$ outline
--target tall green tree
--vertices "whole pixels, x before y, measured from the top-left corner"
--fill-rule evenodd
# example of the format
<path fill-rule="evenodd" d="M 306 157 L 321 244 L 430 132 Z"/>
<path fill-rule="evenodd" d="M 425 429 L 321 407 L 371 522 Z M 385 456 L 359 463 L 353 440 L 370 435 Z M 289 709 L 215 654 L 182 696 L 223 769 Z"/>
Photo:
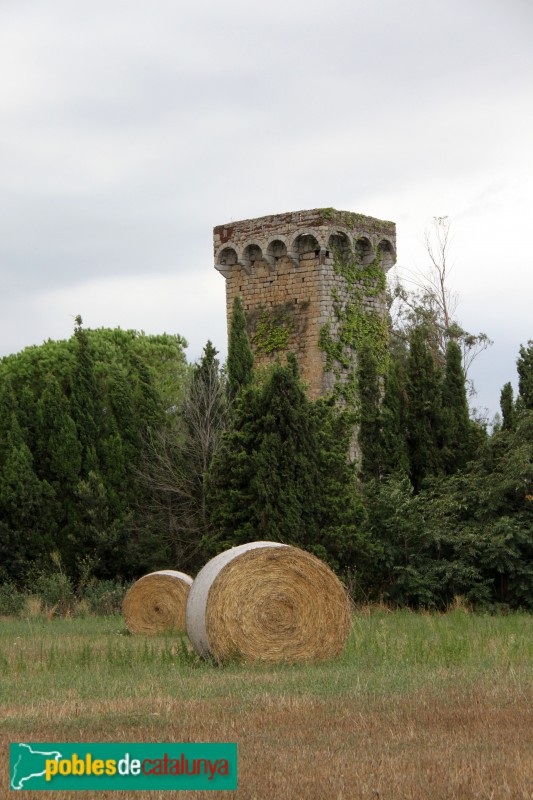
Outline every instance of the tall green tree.
<path fill-rule="evenodd" d="M 18 553 L 17 557 L 3 559 L 3 574 L 20 580 L 29 579 L 31 563 L 39 557 L 39 568 L 45 566 L 52 552 L 57 552 L 70 578 L 77 579 L 80 559 L 91 560 L 99 577 L 134 577 L 165 563 L 161 533 L 141 516 L 139 509 L 147 504 L 146 495 L 138 480 L 137 471 L 143 442 L 149 428 L 155 429 L 168 415 L 173 375 L 174 396 L 181 396 L 186 364 L 181 337 L 165 335 L 149 337 L 134 331 L 84 329 L 78 317 L 73 337 L 69 341 L 52 342 L 0 359 L 0 474 L 1 520 L 2 553 Z"/>
<path fill-rule="evenodd" d="M 407 403 L 406 370 L 407 352 L 402 342 L 396 341 L 391 350 L 385 381 L 383 397 L 380 414 L 381 470 L 384 475 L 395 473 L 409 474 L 409 459 L 407 445 Z"/>
<path fill-rule="evenodd" d="M 500 399 L 500 406 L 502 414 L 502 430 L 514 430 L 516 423 L 516 416 L 513 390 L 511 382 L 507 382 L 501 390 Z"/>
<path fill-rule="evenodd" d="M 81 471 L 82 449 L 75 423 L 71 416 L 68 400 L 54 375 L 48 375 L 45 380 L 43 392 L 36 404 L 38 436 L 38 441 L 35 454 L 37 458 L 41 474 L 54 484 L 61 488 L 61 494 L 70 490 L 77 482 Z"/>
<path fill-rule="evenodd" d="M 519 381 L 519 391 L 518 398 L 520 407 L 529 410 L 533 410 L 533 340 L 529 340 L 527 348 L 523 345 L 520 346 L 519 355 L 517 362 L 517 366 Z"/>
<path fill-rule="evenodd" d="M 98 391 L 95 377 L 94 362 L 87 333 L 84 329 L 82 318 L 78 314 L 74 331 L 74 337 L 77 345 L 75 353 L 76 360 L 71 389 L 71 401 L 72 413 L 78 432 L 78 436 L 82 449 L 82 471 L 84 476 L 88 475 L 89 471 L 98 469 L 98 461 L 96 448 L 99 432 L 98 401 Z"/>
<path fill-rule="evenodd" d="M 13 425 L 15 419 L 18 425 L 17 411 L 17 400 L 14 392 L 13 383 L 9 375 L 0 375 L 0 465 L 3 463 L 9 451 L 8 435 Z"/>
<path fill-rule="evenodd" d="M 0 534 L 0 562 L 9 566 L 9 577 L 21 580 L 29 562 L 41 559 L 46 563 L 46 558 L 53 546 L 55 529 L 54 519 L 44 512 L 50 507 L 49 501 L 54 494 L 48 482 L 39 480 L 35 473 L 31 451 L 27 445 L 15 414 L 13 412 L 5 441 L 4 457 L 0 469 L 0 519 L 2 523 Z"/>
<path fill-rule="evenodd" d="M 462 366 L 462 354 L 458 342 L 452 339 L 447 342 L 446 349 L 444 375 L 442 385 L 442 461 L 445 472 L 451 474 L 464 467 L 473 454 L 473 440 L 466 393 L 465 377 Z"/>
<path fill-rule="evenodd" d="M 237 296 L 233 303 L 229 335 L 227 367 L 228 381 L 228 393 L 230 401 L 234 400 L 242 389 L 251 383 L 254 359 L 247 332 L 246 319 L 241 298 Z"/>
<path fill-rule="evenodd" d="M 358 354 L 357 383 L 358 388 L 359 410 L 358 442 L 361 453 L 360 475 L 363 480 L 379 479 L 381 471 L 381 450 L 380 417 L 381 387 L 378 375 L 377 362 L 371 347 L 367 345 L 362 348 Z"/>
<path fill-rule="evenodd" d="M 419 325 L 411 330 L 407 375 L 408 404 L 407 409 L 407 441 L 410 465 L 410 476 L 415 490 L 419 490 L 425 478 L 437 474 L 441 471 L 441 457 L 439 443 L 442 432 L 442 412 L 440 374 L 427 325 Z"/>
<path fill-rule="evenodd" d="M 335 420 L 335 408 L 322 402 L 316 406 L 309 401 L 299 377 L 295 359 L 290 355 L 286 364 L 273 366 L 262 383 L 244 390 L 237 401 L 230 429 L 224 434 L 210 469 L 210 504 L 213 523 L 220 536 L 221 547 L 262 539 L 282 542 L 306 548 L 326 558 L 335 565 L 348 561 L 358 545 L 353 510 L 353 473 L 347 459 L 351 427 Z"/>

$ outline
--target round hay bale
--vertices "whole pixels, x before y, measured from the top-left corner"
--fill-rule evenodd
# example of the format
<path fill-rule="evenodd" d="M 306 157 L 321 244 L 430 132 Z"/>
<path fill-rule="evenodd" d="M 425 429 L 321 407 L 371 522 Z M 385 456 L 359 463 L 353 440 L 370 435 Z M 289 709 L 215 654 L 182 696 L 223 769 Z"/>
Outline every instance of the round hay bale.
<path fill-rule="evenodd" d="M 254 542 L 230 549 L 213 558 L 198 574 L 189 593 L 186 612 L 187 630 L 190 640 L 198 654 L 220 662 L 237 657 L 252 661 L 287 662 L 326 660 L 338 655 L 344 648 L 351 624 L 351 608 L 347 593 L 338 579 L 326 564 L 309 553 L 294 547 L 271 542 Z"/>
<path fill-rule="evenodd" d="M 169 631 L 185 632 L 186 627 L 185 620 L 186 604 L 189 591 L 193 581 L 191 577 L 181 572 L 172 570 L 162 570 L 145 575 L 133 584 L 126 594 L 123 603 L 122 609 L 126 624 L 131 633 L 152 635 Z"/>

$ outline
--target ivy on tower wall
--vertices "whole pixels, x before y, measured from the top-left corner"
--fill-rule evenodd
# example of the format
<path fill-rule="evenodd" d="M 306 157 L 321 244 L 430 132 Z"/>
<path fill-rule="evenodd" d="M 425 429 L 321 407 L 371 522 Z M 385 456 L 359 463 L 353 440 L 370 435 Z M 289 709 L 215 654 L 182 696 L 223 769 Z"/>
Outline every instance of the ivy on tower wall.
<path fill-rule="evenodd" d="M 307 318 L 306 313 L 310 303 L 306 301 L 299 303 L 292 300 L 269 307 L 262 307 L 247 314 L 248 334 L 255 351 L 266 355 L 284 351 L 288 349 L 291 336 L 300 336 L 304 331 L 307 324 Z"/>
<path fill-rule="evenodd" d="M 378 376 L 382 377 L 386 372 L 388 360 L 388 324 L 383 303 L 386 285 L 386 277 L 381 265 L 381 254 L 378 250 L 373 260 L 366 265 L 358 254 L 350 250 L 337 250 L 334 254 L 333 267 L 334 273 L 343 280 L 331 293 L 333 304 L 333 317 L 320 329 L 319 346 L 326 356 L 325 370 L 334 376 L 333 394 L 354 409 L 358 407 L 357 354 L 367 349 L 372 353 L 377 365 Z"/>

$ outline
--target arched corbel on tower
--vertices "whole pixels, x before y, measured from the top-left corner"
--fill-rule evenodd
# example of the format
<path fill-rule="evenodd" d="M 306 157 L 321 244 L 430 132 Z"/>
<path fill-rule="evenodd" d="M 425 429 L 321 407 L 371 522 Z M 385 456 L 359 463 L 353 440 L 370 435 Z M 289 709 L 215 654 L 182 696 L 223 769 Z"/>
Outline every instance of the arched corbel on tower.
<path fill-rule="evenodd" d="M 279 235 L 269 241 L 266 248 L 266 251 L 263 257 L 268 263 L 272 270 L 276 270 L 276 265 L 280 258 L 288 256 L 288 249 L 285 237 L 279 236 Z"/>
<path fill-rule="evenodd" d="M 239 263 L 250 275 L 252 270 L 255 261 L 263 261 L 263 254 L 261 244 L 256 241 L 250 241 L 245 246 Z"/>
<path fill-rule="evenodd" d="M 354 243 L 354 252 L 357 262 L 363 266 L 370 264 L 374 258 L 374 249 L 369 238 L 365 237 L 358 237 Z"/>
<path fill-rule="evenodd" d="M 349 233 L 341 229 L 336 229 L 329 235 L 327 243 L 326 254 L 326 258 L 343 259 L 348 258 L 351 254 L 351 243 Z"/>
<path fill-rule="evenodd" d="M 394 247 L 390 241 L 386 239 L 379 241 L 378 248 L 381 258 L 381 266 L 386 273 L 396 262 L 396 253 Z"/>
<path fill-rule="evenodd" d="M 319 242 L 314 232 L 309 230 L 302 230 L 296 234 L 292 241 L 290 250 L 288 254 L 298 265 L 302 255 L 314 252 L 315 256 L 320 257 L 320 263 L 324 263 L 326 248 L 323 242 Z"/>
<path fill-rule="evenodd" d="M 215 267 L 222 275 L 228 275 L 231 271 L 232 267 L 238 264 L 238 256 L 234 247 L 229 246 L 225 246 L 217 253 Z"/>

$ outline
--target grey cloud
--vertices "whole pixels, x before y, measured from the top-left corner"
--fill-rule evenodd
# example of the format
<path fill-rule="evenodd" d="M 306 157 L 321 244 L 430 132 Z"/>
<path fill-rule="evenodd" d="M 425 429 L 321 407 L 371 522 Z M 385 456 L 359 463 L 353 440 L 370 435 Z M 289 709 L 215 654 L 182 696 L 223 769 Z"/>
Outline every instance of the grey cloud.
<path fill-rule="evenodd" d="M 480 0 L 433 3 L 422 0 L 330 0 L 275 0 L 263 5 L 245 0 L 133 3 L 129 0 L 24 0 L 4 1 L 0 9 L 0 265 L 3 303 L 14 305 L 56 288 L 81 286 L 88 277 L 122 277 L 126 289 L 130 275 L 182 275 L 212 267 L 211 227 L 226 221 L 299 208 L 333 205 L 405 221 L 406 226 L 421 214 L 439 213 L 451 196 L 459 213 L 490 213 L 504 189 L 484 197 L 485 187 L 509 185 L 509 178 L 528 171 L 533 121 L 530 87 L 533 79 L 533 5 L 525 0 Z M 200 341 L 203 323 L 198 318 L 198 331 L 180 333 Z M 531 203 L 528 179 L 524 178 L 524 204 Z M 45 339 L 49 332 L 38 329 L 35 340 Z"/>

